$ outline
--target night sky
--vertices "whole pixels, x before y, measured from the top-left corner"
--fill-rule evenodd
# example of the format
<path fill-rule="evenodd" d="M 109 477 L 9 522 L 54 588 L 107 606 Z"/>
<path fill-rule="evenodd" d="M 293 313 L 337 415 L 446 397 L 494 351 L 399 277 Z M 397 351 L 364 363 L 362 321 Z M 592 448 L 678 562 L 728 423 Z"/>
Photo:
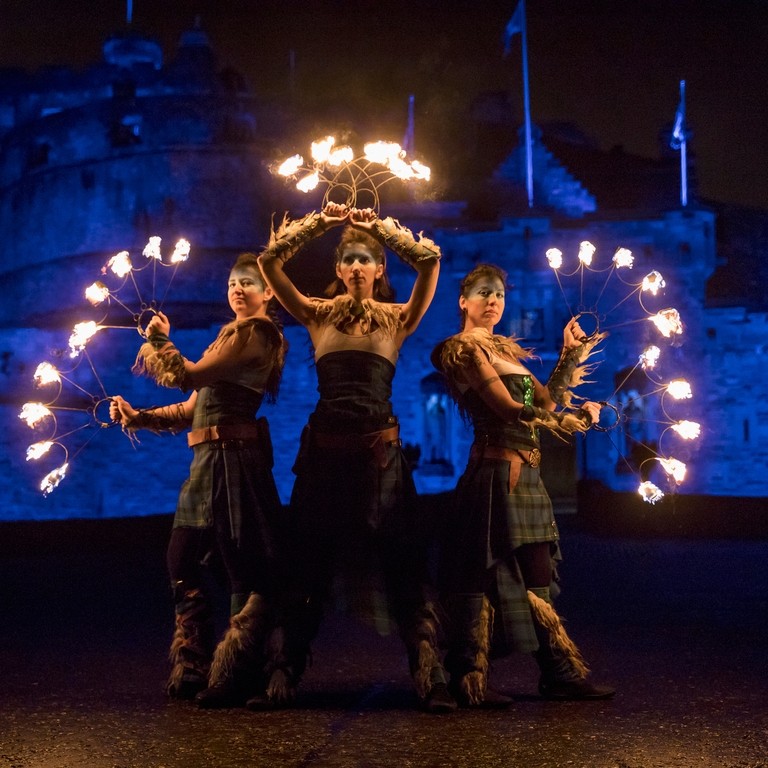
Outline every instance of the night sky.
<path fill-rule="evenodd" d="M 765 82 L 768 71 L 768 1 L 757 0 L 527 0 L 532 121 L 574 123 L 606 150 L 621 144 L 627 152 L 657 158 L 660 132 L 671 125 L 678 100 L 679 79 L 686 79 L 688 117 L 702 198 L 768 208 L 768 99 Z M 416 96 L 416 145 L 428 163 L 446 168 L 457 151 L 456 136 L 474 99 L 482 92 L 508 90 L 517 121 L 522 121 L 520 36 L 514 40 L 510 57 L 503 59 L 502 33 L 517 0 L 450 2 L 446 0 L 347 1 L 133 0 L 133 27 L 158 38 L 170 58 L 180 35 L 200 15 L 221 62 L 242 70 L 257 93 L 269 99 L 288 100 L 291 95 L 328 126 L 337 114 L 379 133 L 365 138 L 401 138 L 405 124 L 408 93 Z M 30 70 L 59 63 L 81 68 L 98 59 L 103 39 L 125 27 L 126 1 L 111 0 L 1 0 L 0 5 L 0 67 L 19 67 Z M 296 67 L 291 78 L 291 50 Z"/>

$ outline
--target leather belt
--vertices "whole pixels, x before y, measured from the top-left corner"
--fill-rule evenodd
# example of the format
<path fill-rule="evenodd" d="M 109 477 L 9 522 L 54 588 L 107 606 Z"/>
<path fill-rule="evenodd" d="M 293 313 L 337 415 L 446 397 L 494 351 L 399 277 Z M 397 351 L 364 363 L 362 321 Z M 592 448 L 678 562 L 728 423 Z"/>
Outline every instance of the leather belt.
<path fill-rule="evenodd" d="M 473 443 L 470 453 L 470 459 L 477 460 L 483 458 L 498 459 L 513 462 L 520 462 L 525 463 L 534 468 L 539 466 L 541 462 L 541 452 L 537 447 L 529 451 L 517 449 L 512 449 L 494 446 L 480 446 Z"/>
<path fill-rule="evenodd" d="M 484 458 L 502 460 L 509 462 L 508 487 L 508 494 L 511 494 L 518 482 L 522 465 L 527 464 L 533 468 L 539 467 L 541 459 L 541 452 L 537 447 L 529 451 L 492 446 L 484 446 L 473 444 L 471 448 L 469 457 L 471 462 L 478 462 Z"/>
<path fill-rule="evenodd" d="M 390 444 L 399 440 L 399 425 L 379 431 L 364 434 L 346 433 L 342 434 L 311 432 L 312 440 L 316 446 L 321 448 L 342 450 L 350 452 L 372 448 L 379 442 Z"/>
<path fill-rule="evenodd" d="M 317 448 L 335 450 L 348 453 L 356 453 L 362 451 L 371 451 L 378 467 L 385 468 L 389 462 L 387 446 L 394 445 L 400 445 L 399 432 L 399 424 L 386 429 L 374 432 L 362 434 L 348 433 L 322 433 L 311 431 L 311 441 Z"/>
<path fill-rule="evenodd" d="M 209 442 L 231 440 L 249 440 L 256 441 L 260 439 L 260 434 L 259 424 L 243 424 L 211 426 L 192 430 L 188 433 L 187 438 L 188 446 L 192 447 L 199 444 Z"/>

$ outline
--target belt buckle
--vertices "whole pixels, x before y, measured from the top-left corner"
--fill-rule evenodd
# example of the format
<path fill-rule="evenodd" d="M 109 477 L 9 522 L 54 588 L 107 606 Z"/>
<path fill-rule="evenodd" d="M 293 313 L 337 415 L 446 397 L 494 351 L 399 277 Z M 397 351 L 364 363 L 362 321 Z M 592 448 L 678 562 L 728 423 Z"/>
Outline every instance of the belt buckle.
<path fill-rule="evenodd" d="M 541 461 L 541 451 L 537 448 L 535 448 L 530 451 L 529 461 L 528 462 L 531 467 L 535 468 L 539 466 Z"/>

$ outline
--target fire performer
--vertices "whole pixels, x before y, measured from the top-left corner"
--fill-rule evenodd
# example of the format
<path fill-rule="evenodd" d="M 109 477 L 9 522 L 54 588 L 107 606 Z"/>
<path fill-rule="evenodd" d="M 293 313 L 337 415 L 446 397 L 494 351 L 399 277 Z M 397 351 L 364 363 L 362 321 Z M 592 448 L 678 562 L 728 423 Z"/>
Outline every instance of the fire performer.
<path fill-rule="evenodd" d="M 463 415 L 473 424 L 474 438 L 467 467 L 457 486 L 452 514 L 445 528 L 447 540 L 441 566 L 445 608 L 449 616 L 447 667 L 451 675 L 451 691 L 461 706 L 503 706 L 511 700 L 486 687 L 493 635 L 494 604 L 499 608 L 498 651 L 533 651 L 541 673 L 538 691 L 547 699 L 603 699 L 614 694 L 611 688 L 595 685 L 587 679 L 588 669 L 553 608 L 550 587 L 555 581 L 559 537 L 551 502 L 541 479 L 539 427 L 561 435 L 585 431 L 599 419 L 600 405 L 586 401 L 575 410 L 570 389 L 580 383 L 591 367 L 583 364 L 604 335 L 598 333 L 586 339 L 576 317 L 566 324 L 562 354 L 546 386 L 540 383 L 523 363 L 533 355 L 514 339 L 493 334 L 505 308 L 506 273 L 494 265 L 480 264 L 465 276 L 460 286 L 461 332 L 438 344 L 431 357 L 436 368 L 445 374 L 448 386 Z"/>
<path fill-rule="evenodd" d="M 425 540 L 419 535 L 413 481 L 401 447 L 398 423 L 391 406 L 391 387 L 400 346 L 417 327 L 433 298 L 438 278 L 440 250 L 431 240 L 416 238 L 391 218 L 382 220 L 370 209 L 361 210 L 331 203 L 320 213 L 312 213 L 297 221 L 285 220 L 273 235 L 268 248 L 259 256 L 262 269 L 279 302 L 308 330 L 314 349 L 320 398 L 305 430 L 294 468 L 296 479 L 291 499 L 292 581 L 285 607 L 283 644 L 274 648 L 273 672 L 267 694 L 271 706 L 287 706 L 293 702 L 334 576 L 344 575 L 354 612 L 382 621 L 392 615 L 408 652 L 409 664 L 421 706 L 432 712 L 451 711 L 457 706 L 448 693 L 437 645 L 438 619 L 428 595 Z M 335 256 L 336 281 L 329 289 L 330 300 L 304 297 L 289 278 L 283 267 L 310 239 L 346 223 Z M 391 303 L 392 293 L 386 270 L 384 244 L 417 271 L 410 299 L 404 304 Z"/>
<path fill-rule="evenodd" d="M 174 594 L 176 623 L 170 654 L 172 669 L 166 690 L 171 697 L 196 700 L 200 706 L 208 708 L 240 705 L 264 687 L 264 640 L 275 595 L 279 554 L 280 502 L 272 475 L 272 451 L 266 419 L 255 416 L 263 399 L 276 397 L 284 361 L 285 344 L 280 330 L 268 316 L 268 303 L 273 294 L 261 275 L 255 254 L 241 253 L 228 277 L 228 302 L 236 318 L 226 325 L 197 363 L 184 357 L 169 339 L 170 325 L 166 316 L 159 311 L 147 325 L 147 343 L 141 347 L 134 371 L 147 374 L 162 386 L 194 390 L 186 402 L 137 411 L 119 395 L 111 403 L 111 416 L 130 432 L 140 429 L 177 432 L 191 426 L 187 439 L 194 452 L 189 476 L 181 488 L 167 552 L 167 564 Z M 211 551 L 217 551 L 225 568 L 231 596 L 231 624 L 216 648 L 210 601 L 205 592 L 201 563 Z"/>

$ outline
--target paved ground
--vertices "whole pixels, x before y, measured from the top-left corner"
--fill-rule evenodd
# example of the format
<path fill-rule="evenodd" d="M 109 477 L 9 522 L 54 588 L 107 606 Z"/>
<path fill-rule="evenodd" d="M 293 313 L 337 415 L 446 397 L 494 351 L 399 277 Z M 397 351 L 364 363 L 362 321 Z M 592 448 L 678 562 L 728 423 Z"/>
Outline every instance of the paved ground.
<path fill-rule="evenodd" d="M 462 712 L 440 718 L 416 711 L 400 643 L 336 616 L 329 619 L 316 646 L 314 666 L 306 677 L 300 709 L 259 715 L 243 711 L 207 712 L 166 700 L 161 691 L 172 614 L 162 560 L 169 519 L 0 525 L 0 768 L 236 768 L 254 766 L 366 768 L 456 766 L 460 768 L 503 767 L 665 768 L 672 766 L 768 768 L 768 540 L 745 541 L 602 537 L 580 530 L 577 517 L 561 517 L 566 559 L 562 574 L 566 587 L 559 604 L 597 679 L 615 684 L 620 692 L 611 702 L 549 703 L 535 697 L 536 671 L 531 658 L 519 657 L 498 662 L 492 671 L 495 686 L 515 696 L 515 704 L 505 712 Z"/>

